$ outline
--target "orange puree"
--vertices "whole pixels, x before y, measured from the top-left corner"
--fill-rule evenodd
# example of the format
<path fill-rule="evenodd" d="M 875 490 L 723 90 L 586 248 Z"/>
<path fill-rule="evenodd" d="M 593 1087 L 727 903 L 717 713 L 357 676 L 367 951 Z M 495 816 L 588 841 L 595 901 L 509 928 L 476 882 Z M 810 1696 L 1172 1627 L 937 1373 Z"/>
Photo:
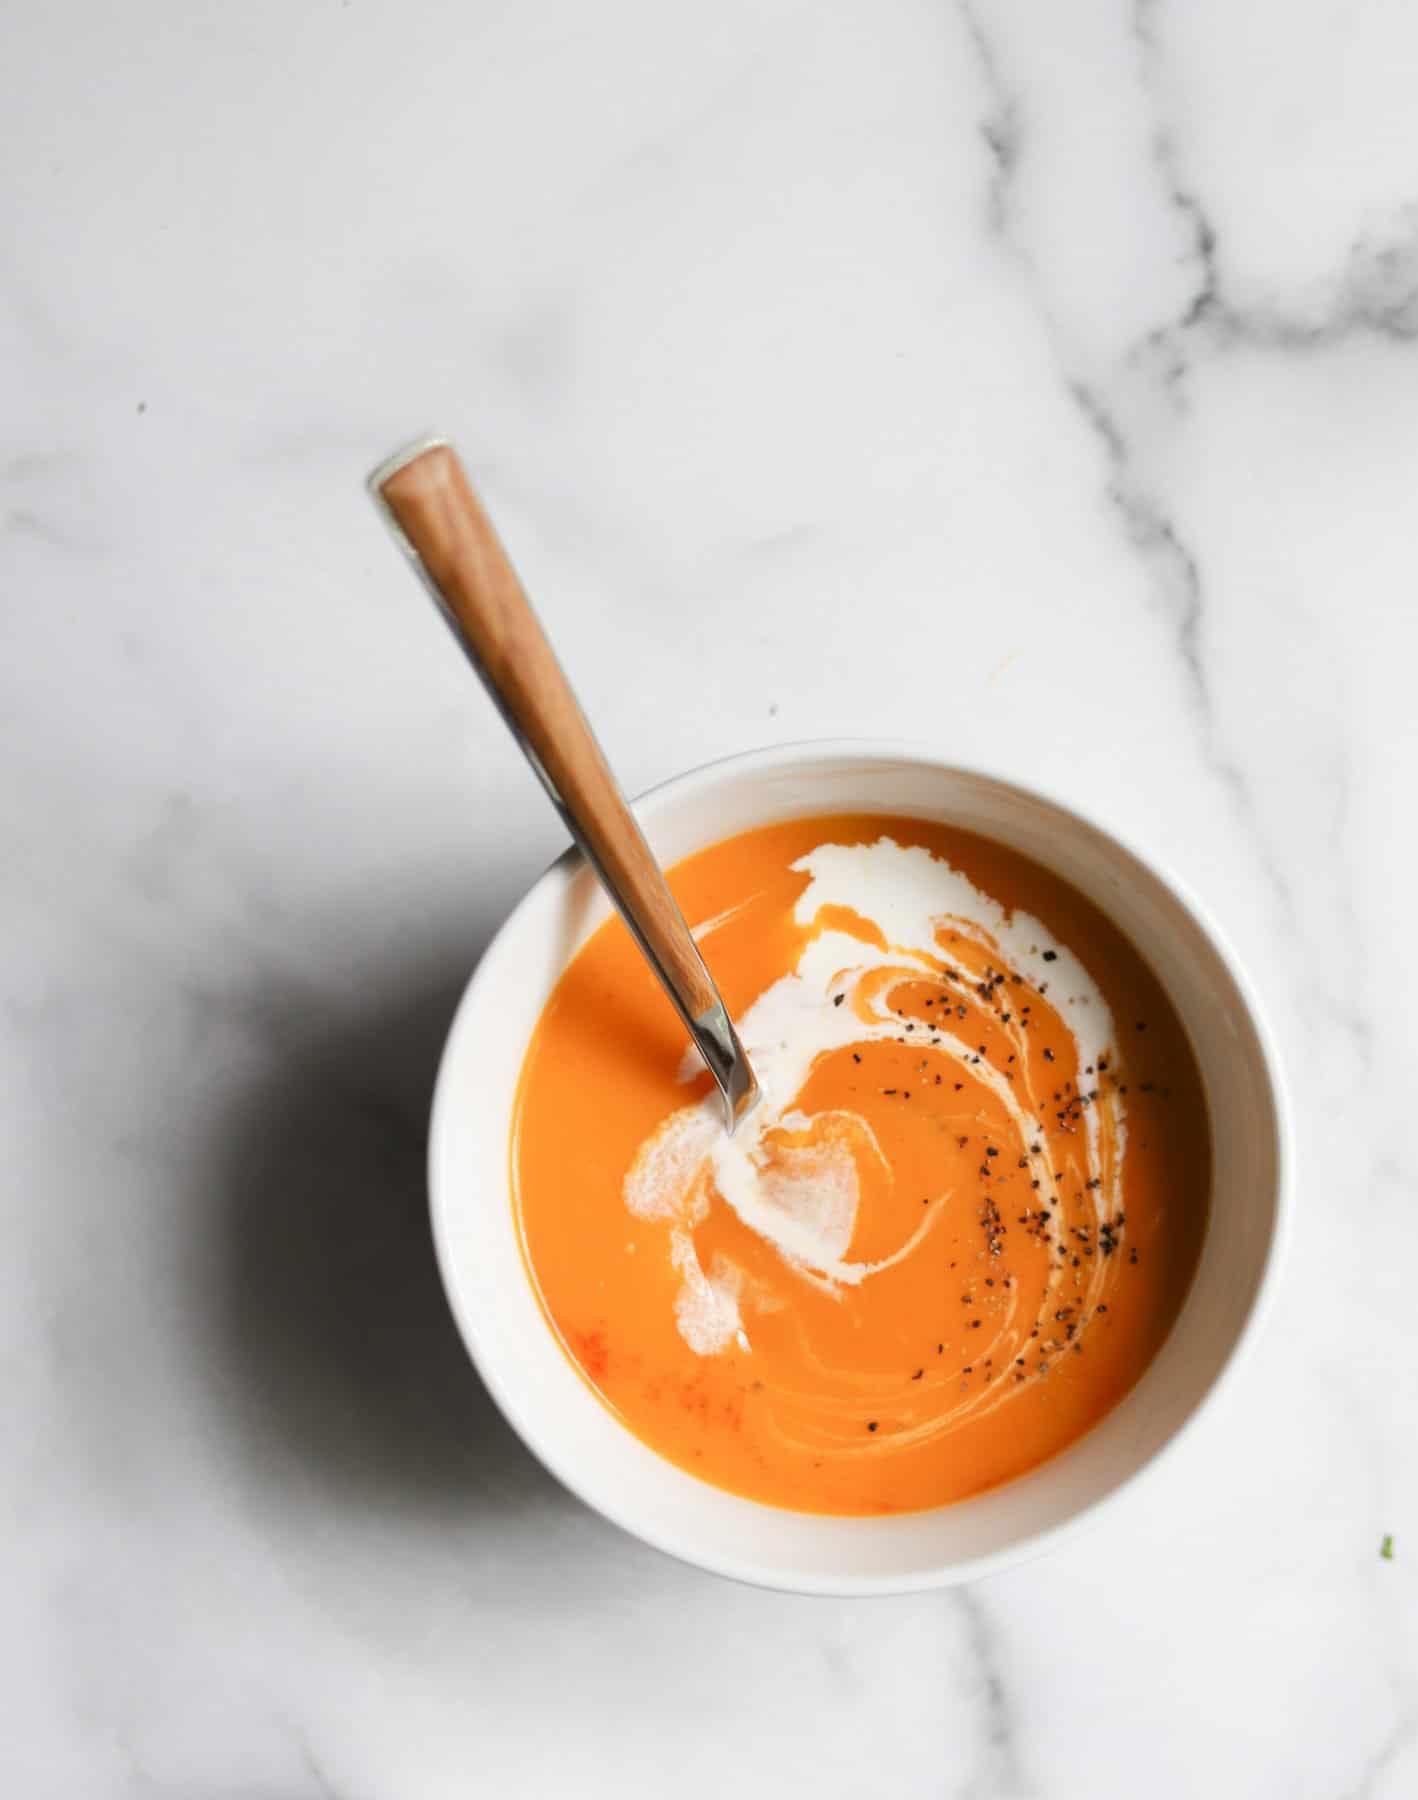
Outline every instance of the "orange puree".
<path fill-rule="evenodd" d="M 731 1141 L 670 1005 L 618 919 L 603 925 L 565 970 L 535 1030 L 521 1076 L 512 1146 L 514 1193 L 526 1261 L 551 1327 L 590 1385 L 630 1431 L 678 1466 L 740 1495 L 805 1512 L 872 1514 L 936 1507 L 1018 1476 L 1072 1443 L 1133 1386 L 1174 1322 L 1198 1259 L 1208 1203 L 1211 1143 L 1199 1074 L 1182 1028 L 1159 983 L 1118 928 L 1059 877 L 995 843 L 946 827 L 898 817 L 835 816 L 797 820 L 736 836 L 678 864 L 670 879 L 764 1081 L 764 1101 Z"/>

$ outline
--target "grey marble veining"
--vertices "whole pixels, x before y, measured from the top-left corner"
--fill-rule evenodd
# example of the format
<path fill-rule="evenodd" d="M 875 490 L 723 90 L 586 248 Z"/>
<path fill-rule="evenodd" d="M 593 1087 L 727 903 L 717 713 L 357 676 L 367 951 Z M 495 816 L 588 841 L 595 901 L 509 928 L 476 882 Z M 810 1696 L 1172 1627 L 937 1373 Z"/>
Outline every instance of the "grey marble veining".
<path fill-rule="evenodd" d="M 861 9 L 727 0 L 710 21 L 638 0 L 600 6 L 194 4 L 183 9 L 13 8 L 0 25 L 6 233 L 0 259 L 0 708 L 7 722 L 0 885 L 0 1097 L 7 1145 L 0 1327 L 10 1451 L 3 1464 L 5 1791 L 28 1795 L 386 1797 L 768 1793 L 1072 1800 L 1073 1795 L 1395 1800 L 1418 1789 L 1418 1386 L 1412 1306 L 1418 1159 L 1407 1137 L 1416 1054 L 1413 497 L 1418 481 L 1418 23 L 1398 4 L 977 0 Z M 1220 1405 L 1137 1507 L 1083 1546 L 963 1592 L 864 1604 L 743 1593 L 659 1559 L 583 1511 L 523 1453 L 473 1376 L 441 1300 L 424 1222 L 423 1121 L 437 1049 L 464 979 L 515 897 L 560 845 L 555 821 L 371 518 L 361 478 L 394 443 L 432 427 L 462 443 L 628 786 L 755 743 L 837 733 L 914 737 L 1084 799 L 1198 890 L 1261 984 L 1293 1080 L 1300 1161 L 1299 1224 L 1269 1332 Z"/>

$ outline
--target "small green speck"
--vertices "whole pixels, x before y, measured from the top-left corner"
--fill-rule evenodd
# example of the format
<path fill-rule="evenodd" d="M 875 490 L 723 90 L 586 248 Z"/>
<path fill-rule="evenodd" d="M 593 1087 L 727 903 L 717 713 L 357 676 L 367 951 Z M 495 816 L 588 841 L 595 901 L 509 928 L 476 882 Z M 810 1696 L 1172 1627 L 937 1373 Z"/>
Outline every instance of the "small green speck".
<path fill-rule="evenodd" d="M 1391 1534 L 1386 1534 L 1381 1541 L 1380 1554 L 1382 1559 L 1391 1561 L 1394 1557 L 1393 1538 Z"/>

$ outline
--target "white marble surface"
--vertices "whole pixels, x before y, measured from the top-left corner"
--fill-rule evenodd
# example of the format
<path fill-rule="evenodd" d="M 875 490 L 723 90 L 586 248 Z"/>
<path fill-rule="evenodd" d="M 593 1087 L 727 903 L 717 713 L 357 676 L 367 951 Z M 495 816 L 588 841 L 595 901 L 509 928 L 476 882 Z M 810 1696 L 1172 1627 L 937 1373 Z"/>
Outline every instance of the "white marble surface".
<path fill-rule="evenodd" d="M 428 1800 L 496 1795 L 1268 1796 L 1394 1800 L 1418 1792 L 1418 1485 L 1415 829 L 1418 528 L 1418 17 L 1398 0 L 1091 0 L 852 4 L 389 0 L 114 6 L 81 0 L 0 14 L 3 709 L 3 1111 L 2 1788 L 15 1796 Z M 360 478 L 379 454 L 434 425 L 464 446 L 629 786 L 763 741 L 833 733 L 911 736 L 1081 794 L 1209 898 L 1266 990 L 1293 1074 L 1302 1164 L 1297 1235 L 1270 1335 L 1221 1407 L 1131 1513 L 1081 1550 L 955 1594 L 849 1604 L 745 1593 L 660 1560 L 583 1511 L 521 1453 L 463 1362 L 428 1256 L 420 1159 L 431 1065 L 457 989 L 504 909 L 560 842 L 554 819 L 374 523 Z"/>

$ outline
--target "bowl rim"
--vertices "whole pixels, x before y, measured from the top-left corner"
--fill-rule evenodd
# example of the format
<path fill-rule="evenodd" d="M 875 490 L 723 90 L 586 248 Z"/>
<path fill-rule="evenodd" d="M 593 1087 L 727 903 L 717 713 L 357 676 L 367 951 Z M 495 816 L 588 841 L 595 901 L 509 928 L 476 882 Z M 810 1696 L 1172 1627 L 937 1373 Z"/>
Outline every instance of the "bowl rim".
<path fill-rule="evenodd" d="M 699 1549 L 656 1521 L 634 1517 L 604 1496 L 594 1498 L 584 1490 L 569 1459 L 526 1414 L 481 1343 L 477 1322 L 464 1303 L 445 1221 L 448 1204 L 440 1176 L 443 1148 L 452 1128 L 454 1071 L 485 985 L 505 955 L 519 919 L 553 887 L 566 887 L 586 865 L 574 844 L 548 866 L 506 916 L 470 974 L 447 1031 L 432 1095 L 427 1154 L 431 1230 L 440 1279 L 466 1352 L 494 1402 L 521 1442 L 577 1500 L 634 1538 L 683 1564 L 769 1591 L 836 1597 L 882 1596 L 942 1589 L 1034 1560 L 1099 1523 L 1128 1495 L 1153 1478 L 1230 1387 L 1270 1315 L 1293 1228 L 1293 1121 L 1279 1048 L 1261 997 L 1231 942 L 1207 908 L 1169 866 L 1105 820 L 1040 784 L 943 754 L 926 743 L 910 740 L 834 737 L 773 744 L 712 759 L 651 786 L 631 800 L 633 810 L 685 798 L 729 776 L 848 758 L 867 764 L 911 762 L 948 775 L 979 779 L 1052 809 L 1107 839 L 1142 866 L 1191 917 L 1234 984 L 1256 1038 L 1273 1113 L 1276 1163 L 1272 1226 L 1250 1310 L 1210 1384 L 1163 1443 L 1104 1493 L 1055 1523 L 987 1553 L 905 1573 L 802 1576 Z"/>

